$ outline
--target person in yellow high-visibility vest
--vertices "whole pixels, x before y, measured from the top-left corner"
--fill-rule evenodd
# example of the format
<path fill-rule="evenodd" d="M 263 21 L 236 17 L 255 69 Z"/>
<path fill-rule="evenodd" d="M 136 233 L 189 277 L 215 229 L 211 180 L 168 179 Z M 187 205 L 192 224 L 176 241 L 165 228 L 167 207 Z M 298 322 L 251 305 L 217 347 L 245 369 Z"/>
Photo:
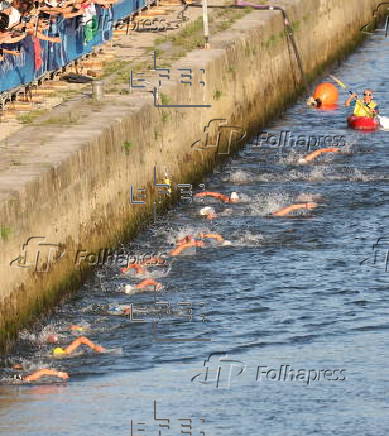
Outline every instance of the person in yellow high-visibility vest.
<path fill-rule="evenodd" d="M 373 99 L 373 91 L 370 89 L 365 89 L 363 96 L 363 100 L 358 100 L 356 93 L 351 94 L 349 98 L 345 101 L 345 106 L 349 107 L 350 106 L 354 106 L 354 115 L 357 116 L 373 118 L 379 114 L 379 109 L 377 103 Z"/>

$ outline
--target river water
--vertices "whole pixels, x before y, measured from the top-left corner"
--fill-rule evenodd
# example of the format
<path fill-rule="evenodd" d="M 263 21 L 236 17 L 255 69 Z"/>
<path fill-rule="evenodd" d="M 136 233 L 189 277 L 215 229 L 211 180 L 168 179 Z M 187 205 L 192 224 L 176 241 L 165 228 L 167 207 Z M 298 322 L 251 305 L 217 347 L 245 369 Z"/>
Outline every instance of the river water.
<path fill-rule="evenodd" d="M 303 99 L 265 129 L 276 135 L 288 130 L 294 135 L 344 135 L 348 154 L 327 155 L 308 165 L 297 164 L 302 151 L 249 143 L 204 181 L 206 189 L 226 193 L 238 191 L 244 201 L 230 205 L 208 200 L 179 205 L 157 224 L 140 234 L 135 242 L 150 252 L 169 251 L 178 237 L 203 231 L 219 233 L 232 242 L 230 246 L 207 246 L 190 255 L 176 257 L 156 278 L 166 288 L 157 294 L 158 302 L 167 301 L 182 308 L 180 316 L 153 322 L 134 322 L 125 317 L 108 315 L 101 310 L 102 305 L 151 303 L 155 296 L 148 292 L 131 296 L 116 291 L 125 283 L 138 283 L 139 279 L 120 276 L 117 267 L 107 266 L 100 268 L 75 296 L 44 322 L 41 333 L 63 329 L 70 324 L 88 325 L 85 335 L 110 351 L 103 354 L 85 352 L 70 358 L 55 359 L 47 357 L 54 346 L 36 341 L 37 332 L 23 332 L 15 353 L 6 364 L 22 363 L 31 372 L 34 368 L 51 367 L 70 373 L 69 383 L 27 385 L 5 384 L 0 385 L 0 433 L 23 435 L 176 435 L 180 434 L 288 436 L 329 435 L 384 435 L 389 427 L 388 374 L 389 350 L 389 307 L 387 259 L 389 176 L 389 132 L 360 133 L 346 129 L 346 108 L 328 112 L 308 109 Z M 341 78 L 361 94 L 365 86 L 373 88 L 383 113 L 389 106 L 387 75 L 389 68 L 389 47 L 387 41 L 372 37 L 331 74 Z M 299 199 L 315 200 L 320 204 L 315 210 L 293 218 L 268 218 L 268 214 Z M 200 219 L 198 212 L 205 205 L 213 205 L 220 214 L 213 222 Z M 74 337 L 62 331 L 61 346 L 67 345 Z M 3 381 L 17 372 L 3 368 Z M 192 304 L 193 318 L 189 320 L 189 308 L 183 302 Z"/>

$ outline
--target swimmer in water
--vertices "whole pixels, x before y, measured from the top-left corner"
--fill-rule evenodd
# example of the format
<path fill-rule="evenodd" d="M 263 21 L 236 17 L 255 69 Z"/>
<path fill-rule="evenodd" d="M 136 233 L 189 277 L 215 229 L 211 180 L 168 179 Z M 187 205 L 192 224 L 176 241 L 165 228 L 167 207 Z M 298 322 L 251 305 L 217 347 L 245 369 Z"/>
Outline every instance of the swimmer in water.
<path fill-rule="evenodd" d="M 317 207 L 319 203 L 313 202 L 306 202 L 304 203 L 299 203 L 288 206 L 281 209 L 277 211 L 272 213 L 272 216 L 288 216 L 290 212 L 292 212 L 300 210 L 311 210 Z"/>
<path fill-rule="evenodd" d="M 152 257 L 149 259 L 144 259 L 144 260 L 139 262 L 139 263 L 128 264 L 127 267 L 121 268 L 120 271 L 121 273 L 125 274 L 132 270 L 134 270 L 136 275 L 144 275 L 147 271 L 145 267 L 144 268 L 145 265 L 158 266 L 165 265 L 167 260 L 162 257 Z"/>
<path fill-rule="evenodd" d="M 118 305 L 116 306 L 111 306 L 106 309 L 105 312 L 106 313 L 110 315 L 121 316 L 130 316 L 132 313 L 132 306 L 130 305 Z"/>
<path fill-rule="evenodd" d="M 40 369 L 29 375 L 21 379 L 25 382 L 29 383 L 37 381 L 43 377 L 54 377 L 59 378 L 65 381 L 69 380 L 69 375 L 65 372 L 55 371 L 57 370 L 51 369 Z"/>
<path fill-rule="evenodd" d="M 156 289 L 160 289 L 163 287 L 161 283 L 154 281 L 156 280 L 150 279 L 146 279 L 136 285 L 135 288 L 139 289 L 143 289 L 152 286 L 156 288 Z"/>
<path fill-rule="evenodd" d="M 52 352 L 54 356 L 65 355 L 70 355 L 75 351 L 82 345 L 86 345 L 87 346 L 94 351 L 101 353 L 106 351 L 102 346 L 94 344 L 94 343 L 84 336 L 80 336 L 72 342 L 69 346 L 64 349 L 59 347 L 54 349 Z"/>
<path fill-rule="evenodd" d="M 82 312 L 84 312 L 102 315 L 119 315 L 117 316 L 129 315 L 131 312 L 131 306 L 129 305 L 121 305 L 97 304 L 93 304 L 89 306 L 82 309 L 81 308 Z"/>
<path fill-rule="evenodd" d="M 208 206 L 201 209 L 200 210 L 200 215 L 206 217 L 206 219 L 211 220 L 217 218 L 217 215 L 215 209 L 212 207 Z"/>
<path fill-rule="evenodd" d="M 235 192 L 231 192 L 230 196 L 227 196 L 222 194 L 218 192 L 217 192 L 206 191 L 195 194 L 196 199 L 197 198 L 210 197 L 216 198 L 226 203 L 234 203 L 239 202 L 240 199 L 238 194 Z"/>
<path fill-rule="evenodd" d="M 195 247 L 204 247 L 204 243 L 203 241 L 199 241 L 193 240 L 190 242 L 182 243 L 177 245 L 177 247 L 170 252 L 170 255 L 174 256 L 182 254 L 185 250 Z"/>
<path fill-rule="evenodd" d="M 145 272 L 145 269 L 140 264 L 136 263 L 135 264 L 131 264 L 126 267 L 120 269 L 120 272 L 124 274 L 128 273 L 129 271 L 134 270 L 135 272 L 135 274 L 142 274 L 142 276 Z"/>
<path fill-rule="evenodd" d="M 40 333 L 36 334 L 30 334 L 22 336 L 22 339 L 28 340 L 35 343 L 40 344 L 47 343 L 51 344 L 58 343 L 59 341 L 68 338 L 69 332 L 73 335 L 76 335 L 89 329 L 88 325 L 57 325 L 55 326 L 48 326 L 44 328 Z"/>
<path fill-rule="evenodd" d="M 12 369 L 23 370 L 24 368 L 22 364 L 14 364 L 12 367 Z"/>
<path fill-rule="evenodd" d="M 177 240 L 176 242 L 177 246 L 184 245 L 182 244 L 187 244 L 192 242 L 195 241 L 193 235 L 188 235 L 182 238 Z"/>
<path fill-rule="evenodd" d="M 59 340 L 59 336 L 56 334 L 49 334 L 46 339 L 47 343 L 57 343 Z"/>
<path fill-rule="evenodd" d="M 65 337 L 65 334 L 67 334 L 69 332 L 73 335 L 77 335 L 83 332 L 85 332 L 89 330 L 90 329 L 88 325 L 83 325 L 71 324 L 61 331 L 64 333 L 64 334 L 60 335 L 61 337 Z M 58 342 L 59 337 L 58 335 L 53 335 L 55 340 L 52 342 Z"/>
<path fill-rule="evenodd" d="M 332 147 L 328 148 L 324 148 L 316 150 L 310 153 L 303 158 L 298 159 L 298 163 L 303 164 L 305 164 L 313 160 L 319 156 L 326 153 L 340 153 L 342 149 L 335 147 Z"/>
<path fill-rule="evenodd" d="M 307 105 L 309 106 L 320 107 L 322 106 L 322 102 L 320 98 L 318 98 L 314 99 L 313 96 L 310 96 L 307 101 Z"/>
<path fill-rule="evenodd" d="M 75 325 L 70 325 L 68 329 L 73 333 L 74 332 L 83 332 L 88 330 L 89 328 L 87 326 Z"/>
<path fill-rule="evenodd" d="M 224 238 L 219 234 L 215 234 L 201 233 L 198 235 L 200 239 L 210 239 L 217 240 L 219 242 L 224 242 Z"/>
<path fill-rule="evenodd" d="M 161 283 L 156 281 L 152 279 L 146 279 L 134 286 L 129 285 L 129 284 L 125 285 L 125 287 L 124 292 L 128 294 L 133 294 L 144 291 L 159 291 L 164 287 Z"/>
<path fill-rule="evenodd" d="M 198 235 L 199 239 L 208 239 L 214 241 L 219 244 L 222 245 L 230 245 L 231 243 L 231 242 L 224 239 L 220 234 L 214 233 L 201 233 Z"/>

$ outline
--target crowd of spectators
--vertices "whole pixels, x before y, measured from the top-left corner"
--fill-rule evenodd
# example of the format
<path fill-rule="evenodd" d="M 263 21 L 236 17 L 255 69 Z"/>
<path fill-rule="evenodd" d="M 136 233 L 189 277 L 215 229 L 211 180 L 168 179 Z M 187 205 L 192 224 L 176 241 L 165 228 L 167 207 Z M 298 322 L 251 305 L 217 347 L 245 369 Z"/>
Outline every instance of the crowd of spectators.
<path fill-rule="evenodd" d="M 68 19 L 79 16 L 84 20 L 91 15 L 91 10 L 97 5 L 103 8 L 109 8 L 118 0 L 0 0 L 0 61 L 4 60 L 4 54 L 20 55 L 17 44 L 29 35 L 33 35 L 37 39 L 49 41 L 53 43 L 61 43 L 61 38 L 51 31 L 49 36 L 49 29 L 55 28 L 54 24 L 60 15 L 63 19 Z M 11 46 L 15 43 L 15 47 Z"/>

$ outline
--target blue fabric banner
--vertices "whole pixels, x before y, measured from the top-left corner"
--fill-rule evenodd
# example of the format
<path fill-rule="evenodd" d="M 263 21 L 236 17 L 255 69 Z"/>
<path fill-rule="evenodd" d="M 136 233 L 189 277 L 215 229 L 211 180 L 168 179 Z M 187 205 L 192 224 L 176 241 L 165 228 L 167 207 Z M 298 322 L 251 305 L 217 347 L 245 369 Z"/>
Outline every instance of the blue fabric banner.
<path fill-rule="evenodd" d="M 52 22 L 47 35 L 52 36 L 59 36 L 62 40 L 61 44 L 40 40 L 30 35 L 16 44 L 3 44 L 2 48 L 21 51 L 19 56 L 4 53 L 4 60 L 0 62 L 0 93 L 19 86 L 27 84 L 40 77 L 47 72 L 58 70 L 67 64 L 83 55 L 92 51 L 94 47 L 110 39 L 112 35 L 112 27 L 117 21 L 126 17 L 145 7 L 145 0 L 122 0 L 107 10 L 96 4 L 95 9 L 96 15 L 86 21 L 84 17 L 80 16 L 65 20 L 62 16 L 57 16 Z"/>

